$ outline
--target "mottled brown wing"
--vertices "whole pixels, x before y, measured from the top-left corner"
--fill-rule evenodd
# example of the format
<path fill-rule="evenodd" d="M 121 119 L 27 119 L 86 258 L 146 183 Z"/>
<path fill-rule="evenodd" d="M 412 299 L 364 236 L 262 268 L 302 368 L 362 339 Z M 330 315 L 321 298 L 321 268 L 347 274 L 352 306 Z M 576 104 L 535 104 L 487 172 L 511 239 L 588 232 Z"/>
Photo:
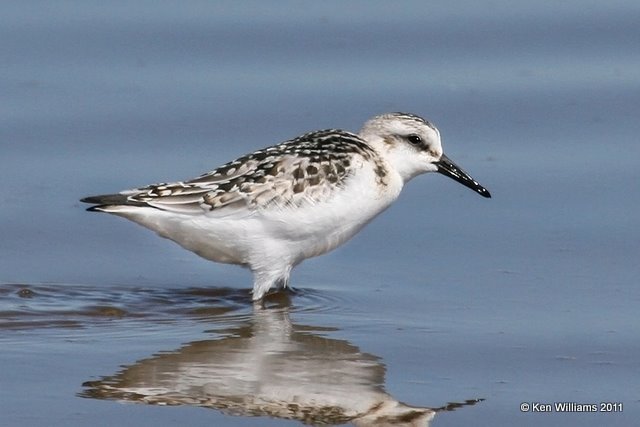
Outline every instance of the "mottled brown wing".
<path fill-rule="evenodd" d="M 315 203 L 329 198 L 334 191 L 341 186 L 354 170 L 355 158 L 368 159 L 375 155 L 374 151 L 357 136 L 343 131 L 328 130 L 307 134 L 293 140 L 245 156 L 192 180 L 167 184 L 157 184 L 123 193 L 132 204 L 144 204 L 160 209 L 185 213 L 199 213 L 208 212 L 224 215 L 231 215 L 240 211 L 247 213 L 261 209 L 300 206 L 306 203 Z"/>

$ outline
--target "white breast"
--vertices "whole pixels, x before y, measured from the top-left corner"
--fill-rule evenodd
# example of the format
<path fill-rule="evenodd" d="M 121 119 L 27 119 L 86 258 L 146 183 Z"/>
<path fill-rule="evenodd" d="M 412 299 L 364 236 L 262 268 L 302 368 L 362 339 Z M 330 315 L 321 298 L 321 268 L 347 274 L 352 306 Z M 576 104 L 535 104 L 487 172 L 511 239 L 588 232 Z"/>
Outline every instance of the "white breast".
<path fill-rule="evenodd" d="M 291 256 L 294 265 L 306 258 L 320 255 L 334 249 L 351 238 L 365 225 L 390 205 L 399 195 L 403 185 L 401 178 L 396 174 L 387 175 L 384 184 L 371 185 L 377 181 L 372 165 L 365 163 L 361 169 L 347 181 L 346 185 L 335 191 L 328 200 L 298 208 L 266 212 L 262 218 L 265 234 L 279 244 L 287 246 L 281 250 Z"/>

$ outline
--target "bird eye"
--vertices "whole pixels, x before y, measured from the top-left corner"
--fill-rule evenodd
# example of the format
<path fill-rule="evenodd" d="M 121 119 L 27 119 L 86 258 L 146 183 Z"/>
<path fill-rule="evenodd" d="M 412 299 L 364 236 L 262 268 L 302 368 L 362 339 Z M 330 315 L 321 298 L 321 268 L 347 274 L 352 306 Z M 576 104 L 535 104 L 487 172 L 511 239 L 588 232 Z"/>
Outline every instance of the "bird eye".
<path fill-rule="evenodd" d="M 415 134 L 410 134 L 412 135 L 407 136 L 408 141 L 413 145 L 420 145 L 422 142 L 422 138 L 419 136 Z"/>

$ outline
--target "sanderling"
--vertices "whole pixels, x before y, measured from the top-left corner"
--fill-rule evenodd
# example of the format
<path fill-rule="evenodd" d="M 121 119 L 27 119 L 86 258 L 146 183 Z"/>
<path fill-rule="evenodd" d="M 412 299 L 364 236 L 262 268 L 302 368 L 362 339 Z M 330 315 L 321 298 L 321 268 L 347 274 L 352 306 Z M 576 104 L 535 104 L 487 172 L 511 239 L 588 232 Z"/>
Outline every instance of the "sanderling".
<path fill-rule="evenodd" d="M 181 182 L 155 184 L 114 194 L 87 197 L 80 201 L 93 204 L 88 210 L 111 213 L 132 220 L 208 260 L 239 265 L 249 268 L 254 276 L 252 300 L 261 300 L 271 287 L 287 287 L 292 268 L 304 260 L 331 251 L 351 238 L 365 225 L 392 204 L 398 197 L 405 183 L 417 175 L 428 172 L 438 172 L 455 180 L 488 198 L 491 194 L 443 153 L 439 131 L 434 125 L 419 116 L 403 113 L 391 113 L 376 116 L 366 122 L 358 134 L 335 129 L 315 131 L 241 157 L 199 177 Z"/>

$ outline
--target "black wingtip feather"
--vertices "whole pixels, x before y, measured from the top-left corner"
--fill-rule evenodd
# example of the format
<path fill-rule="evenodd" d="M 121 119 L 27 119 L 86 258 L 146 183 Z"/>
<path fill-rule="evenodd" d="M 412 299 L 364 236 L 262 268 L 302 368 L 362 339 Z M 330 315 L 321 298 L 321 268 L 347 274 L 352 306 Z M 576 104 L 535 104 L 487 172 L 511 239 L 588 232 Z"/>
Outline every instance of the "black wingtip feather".
<path fill-rule="evenodd" d="M 110 194 L 108 195 L 103 195 L 91 196 L 80 199 L 81 202 L 85 203 L 103 205 L 121 205 L 130 204 L 127 196 L 122 194 Z"/>
<path fill-rule="evenodd" d="M 129 199 L 128 195 L 118 194 L 110 194 L 108 195 L 103 195 L 91 196 L 80 199 L 81 202 L 97 205 L 87 208 L 87 211 L 94 212 L 104 212 L 104 208 L 110 206 L 149 206 L 145 203 Z"/>

